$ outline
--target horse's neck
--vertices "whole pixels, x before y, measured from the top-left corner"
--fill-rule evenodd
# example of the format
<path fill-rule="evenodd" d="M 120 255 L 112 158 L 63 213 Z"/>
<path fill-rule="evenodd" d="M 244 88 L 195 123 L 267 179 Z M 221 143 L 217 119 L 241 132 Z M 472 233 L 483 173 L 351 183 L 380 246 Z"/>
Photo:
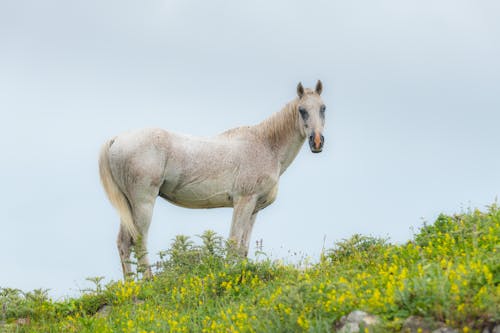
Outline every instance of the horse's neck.
<path fill-rule="evenodd" d="M 297 101 L 293 101 L 288 104 L 280 111 L 256 126 L 260 135 L 269 145 L 276 155 L 280 163 L 280 175 L 284 172 L 293 161 L 300 150 L 305 140 L 300 131 L 298 119 L 296 113 Z"/>
<path fill-rule="evenodd" d="M 290 137 L 287 144 L 279 147 L 278 152 L 278 156 L 280 163 L 280 175 L 284 173 L 284 172 L 293 161 L 297 155 L 301 148 L 305 140 L 302 136 L 298 130 L 297 130 L 292 137 Z"/>

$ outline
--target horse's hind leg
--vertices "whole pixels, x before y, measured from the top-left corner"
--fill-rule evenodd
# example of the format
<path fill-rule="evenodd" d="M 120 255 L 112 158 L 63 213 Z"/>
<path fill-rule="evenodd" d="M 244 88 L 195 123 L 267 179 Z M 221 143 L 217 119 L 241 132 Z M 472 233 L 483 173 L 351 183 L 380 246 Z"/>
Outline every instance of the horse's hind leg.
<path fill-rule="evenodd" d="M 132 238 L 128 231 L 120 224 L 120 230 L 118 235 L 117 244 L 120 257 L 122 266 L 123 274 L 126 279 L 132 272 L 131 267 L 130 259 L 131 249 L 133 242 Z"/>
<path fill-rule="evenodd" d="M 147 248 L 148 232 L 150 226 L 155 200 L 155 196 L 147 200 L 143 200 L 139 203 L 135 203 L 132 207 L 132 213 L 135 225 L 140 235 L 138 244 L 134 244 L 138 261 L 138 269 L 143 270 L 143 274 L 144 278 L 151 278 L 152 274 L 147 252 Z"/>

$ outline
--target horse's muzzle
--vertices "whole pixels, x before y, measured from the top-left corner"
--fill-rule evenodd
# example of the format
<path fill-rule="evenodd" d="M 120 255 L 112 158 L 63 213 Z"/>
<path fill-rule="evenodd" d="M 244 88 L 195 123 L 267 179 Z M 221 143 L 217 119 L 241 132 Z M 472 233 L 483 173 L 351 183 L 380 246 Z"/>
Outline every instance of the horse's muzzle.
<path fill-rule="evenodd" d="M 309 142 L 310 148 L 313 153 L 317 153 L 321 152 L 323 147 L 324 141 L 324 136 L 318 132 L 315 132 L 309 136 Z"/>

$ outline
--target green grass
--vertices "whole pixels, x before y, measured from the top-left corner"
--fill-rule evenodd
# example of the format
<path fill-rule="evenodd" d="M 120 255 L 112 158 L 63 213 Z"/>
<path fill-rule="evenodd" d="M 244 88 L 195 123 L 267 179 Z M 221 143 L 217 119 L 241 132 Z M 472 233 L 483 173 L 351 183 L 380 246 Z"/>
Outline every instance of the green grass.
<path fill-rule="evenodd" d="M 413 239 L 402 245 L 394 245 L 383 239 L 358 235 L 337 243 L 334 248 L 324 252 L 315 264 L 296 266 L 266 259 L 254 261 L 240 260 L 221 238 L 209 231 L 202 236 L 203 245 L 195 246 L 186 236 L 178 236 L 169 250 L 161 253 L 162 262 L 153 281 L 132 280 L 125 282 L 116 282 L 103 286 L 100 278 L 90 279 L 96 286 L 79 297 L 60 301 L 53 301 L 47 295 L 47 291 L 39 290 L 27 293 L 11 289 L 0 289 L 0 299 L 6 324 L 0 328 L 7 332 L 247 332 L 332 332 L 341 317 L 358 308 L 382 318 L 381 332 L 400 331 L 404 320 L 411 315 L 418 315 L 433 321 L 440 321 L 463 332 L 473 332 L 500 322 L 500 209 L 494 204 L 486 212 L 475 211 L 453 216 L 442 215 L 431 225 L 424 225 Z M 105 315 L 97 313 L 104 305 L 108 305 L 109 313 Z M 15 324 L 19 318 L 29 318 L 29 324 Z"/>

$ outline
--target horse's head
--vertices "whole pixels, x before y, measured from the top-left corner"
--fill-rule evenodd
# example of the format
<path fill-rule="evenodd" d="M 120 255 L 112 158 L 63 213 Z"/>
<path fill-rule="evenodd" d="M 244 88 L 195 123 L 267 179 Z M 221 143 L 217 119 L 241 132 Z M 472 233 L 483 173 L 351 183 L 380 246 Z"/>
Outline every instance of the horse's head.
<path fill-rule="evenodd" d="M 322 134 L 325 122 L 325 113 L 326 107 L 320 96 L 322 91 L 322 84 L 319 79 L 314 90 L 308 89 L 304 89 L 300 82 L 297 87 L 297 92 L 299 99 L 297 109 L 300 125 L 301 132 L 303 136 L 308 138 L 311 151 L 314 153 L 318 153 L 322 151 L 324 141 L 324 137 Z"/>

